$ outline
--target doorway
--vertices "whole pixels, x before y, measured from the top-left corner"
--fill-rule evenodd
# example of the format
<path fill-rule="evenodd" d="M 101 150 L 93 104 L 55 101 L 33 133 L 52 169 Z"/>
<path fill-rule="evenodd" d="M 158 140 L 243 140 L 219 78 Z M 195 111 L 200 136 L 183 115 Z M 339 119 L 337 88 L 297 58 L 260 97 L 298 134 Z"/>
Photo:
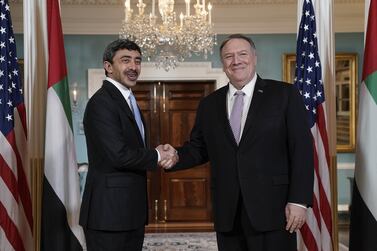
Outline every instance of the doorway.
<path fill-rule="evenodd" d="M 194 168 L 175 172 L 167 173 L 160 169 L 154 172 L 148 172 L 149 224 L 146 230 L 148 232 L 200 231 L 213 229 L 212 218 L 212 208 L 210 194 L 210 168 L 208 163 Z M 197 108 L 201 99 L 215 90 L 215 81 L 211 80 L 204 80 L 202 81 L 139 81 L 133 90 L 141 110 L 145 119 L 150 141 L 150 147 L 155 147 L 160 144 L 168 143 L 176 147 L 181 145 L 188 140 L 191 129 L 195 121 L 196 113 Z"/>

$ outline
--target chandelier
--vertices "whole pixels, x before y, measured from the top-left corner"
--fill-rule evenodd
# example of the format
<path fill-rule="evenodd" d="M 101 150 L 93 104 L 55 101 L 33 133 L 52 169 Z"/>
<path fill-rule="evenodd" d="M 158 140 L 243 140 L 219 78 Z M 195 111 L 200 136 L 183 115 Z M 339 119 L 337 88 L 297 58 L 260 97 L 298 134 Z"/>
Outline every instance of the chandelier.
<path fill-rule="evenodd" d="M 138 10 L 138 14 L 133 14 L 134 10 L 131 7 L 131 0 L 125 0 L 125 16 L 120 33 L 120 37 L 132 40 L 140 46 L 143 52 L 143 56 L 150 61 L 154 61 L 157 68 L 162 68 L 168 71 L 172 68 L 177 67 L 178 63 L 184 61 L 184 59 L 193 55 L 203 55 L 206 60 L 208 53 L 213 54 L 213 48 L 216 43 L 216 35 L 213 31 L 213 24 L 211 18 L 212 4 L 205 5 L 205 0 L 198 1 L 193 5 L 195 14 L 190 14 L 190 0 L 185 0 L 185 14 L 180 13 L 178 23 L 174 7 L 174 0 L 158 0 L 158 9 L 161 16 L 161 21 L 158 20 L 155 9 L 155 0 L 152 0 L 151 12 L 148 14 L 145 13 L 146 4 L 142 0 L 138 0 L 137 6 Z"/>

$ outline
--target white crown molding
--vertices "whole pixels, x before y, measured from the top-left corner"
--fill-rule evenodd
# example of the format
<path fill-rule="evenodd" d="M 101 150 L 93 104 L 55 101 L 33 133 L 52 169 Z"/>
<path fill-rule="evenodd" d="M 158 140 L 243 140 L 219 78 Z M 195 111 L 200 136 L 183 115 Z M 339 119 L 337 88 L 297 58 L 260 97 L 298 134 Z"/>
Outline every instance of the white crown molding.
<path fill-rule="evenodd" d="M 297 0 L 227 0 L 223 1 L 217 0 L 214 3 L 214 8 L 212 17 L 215 25 L 215 33 L 220 34 L 243 33 L 248 34 L 284 34 L 297 32 Z M 101 35 L 116 35 L 119 33 L 124 12 L 120 5 L 124 0 L 62 0 L 62 16 L 63 30 L 64 34 Z M 364 0 L 336 0 L 334 8 L 334 32 L 364 32 Z M 12 17 L 14 29 L 16 33 L 22 33 L 23 29 L 22 15 L 23 11 L 21 0 L 15 0 L 11 5 Z M 178 5 L 176 9 L 178 10 L 184 6 Z"/>

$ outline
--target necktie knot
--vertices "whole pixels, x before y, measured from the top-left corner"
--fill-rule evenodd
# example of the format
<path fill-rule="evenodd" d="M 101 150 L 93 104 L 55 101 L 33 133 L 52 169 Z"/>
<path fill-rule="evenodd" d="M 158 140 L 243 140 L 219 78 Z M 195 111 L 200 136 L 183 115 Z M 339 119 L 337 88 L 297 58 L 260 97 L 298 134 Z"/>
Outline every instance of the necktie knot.
<path fill-rule="evenodd" d="M 243 91 L 239 90 L 238 90 L 233 94 L 236 96 L 240 96 L 238 95 L 244 96 L 245 94 Z"/>

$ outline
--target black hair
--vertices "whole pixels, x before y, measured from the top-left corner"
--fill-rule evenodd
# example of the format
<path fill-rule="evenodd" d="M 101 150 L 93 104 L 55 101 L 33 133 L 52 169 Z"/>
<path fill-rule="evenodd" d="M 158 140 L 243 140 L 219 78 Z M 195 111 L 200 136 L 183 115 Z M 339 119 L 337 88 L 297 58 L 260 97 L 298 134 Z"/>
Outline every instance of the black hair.
<path fill-rule="evenodd" d="M 132 51 L 137 51 L 141 54 L 140 55 L 142 54 L 141 51 L 140 47 L 134 42 L 130 40 L 126 39 L 117 39 L 109 44 L 105 49 L 103 56 L 103 62 L 107 61 L 111 63 L 112 65 L 113 61 L 113 58 L 115 54 L 118 50 L 125 49 Z"/>
<path fill-rule="evenodd" d="M 137 51 L 141 54 L 140 55 L 142 54 L 141 51 L 140 47 L 134 42 L 130 40 L 126 39 L 117 39 L 106 46 L 103 56 L 103 62 L 107 61 L 108 62 L 112 64 L 113 64 L 113 58 L 117 51 L 124 49 L 126 49 L 130 51 Z M 105 74 L 107 77 L 107 72 L 105 69 Z"/>

